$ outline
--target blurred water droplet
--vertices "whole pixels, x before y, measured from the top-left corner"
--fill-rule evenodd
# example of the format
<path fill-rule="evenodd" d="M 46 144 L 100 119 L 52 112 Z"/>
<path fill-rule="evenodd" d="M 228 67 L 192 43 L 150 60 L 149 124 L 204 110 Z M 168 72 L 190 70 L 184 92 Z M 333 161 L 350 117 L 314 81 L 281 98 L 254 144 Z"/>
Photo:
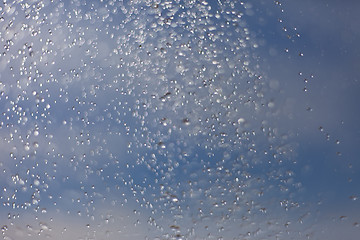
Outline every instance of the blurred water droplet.
<path fill-rule="evenodd" d="M 184 124 L 188 126 L 189 124 L 190 126 L 190 120 L 188 118 L 184 118 L 182 121 Z"/>
<path fill-rule="evenodd" d="M 354 201 L 358 200 L 358 197 L 353 195 L 349 197 L 350 199 Z"/>

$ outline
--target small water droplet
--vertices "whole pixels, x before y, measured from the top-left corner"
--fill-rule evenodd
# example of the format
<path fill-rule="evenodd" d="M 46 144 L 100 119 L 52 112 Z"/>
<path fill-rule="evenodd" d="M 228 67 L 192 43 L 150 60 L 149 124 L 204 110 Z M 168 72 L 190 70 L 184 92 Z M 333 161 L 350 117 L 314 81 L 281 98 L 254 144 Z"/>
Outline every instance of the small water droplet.
<path fill-rule="evenodd" d="M 34 185 L 37 186 L 41 185 L 40 184 L 40 181 L 37 179 L 34 180 Z"/>
<path fill-rule="evenodd" d="M 353 195 L 349 197 L 351 200 L 355 201 L 359 198 L 358 197 Z"/>
<path fill-rule="evenodd" d="M 163 142 L 159 142 L 158 145 L 159 148 L 164 149 L 166 148 L 165 144 Z"/>
<path fill-rule="evenodd" d="M 175 230 L 179 230 L 181 228 L 179 226 L 175 225 L 171 225 L 170 228 Z"/>
<path fill-rule="evenodd" d="M 347 218 L 347 216 L 341 216 L 338 218 L 342 221 L 346 220 Z"/>
<path fill-rule="evenodd" d="M 268 104 L 268 107 L 271 108 L 275 107 L 275 103 L 272 101 L 271 100 Z"/>
<path fill-rule="evenodd" d="M 184 124 L 188 126 L 189 124 L 190 126 L 190 120 L 188 118 L 184 118 L 182 121 Z"/>

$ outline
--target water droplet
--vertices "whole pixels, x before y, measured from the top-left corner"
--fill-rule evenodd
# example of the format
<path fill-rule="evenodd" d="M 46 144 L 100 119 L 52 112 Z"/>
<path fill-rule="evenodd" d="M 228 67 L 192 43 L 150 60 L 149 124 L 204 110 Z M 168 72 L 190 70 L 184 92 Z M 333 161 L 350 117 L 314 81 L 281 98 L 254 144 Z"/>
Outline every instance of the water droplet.
<path fill-rule="evenodd" d="M 347 218 L 347 216 L 341 216 L 338 218 L 342 221 L 346 220 Z"/>
<path fill-rule="evenodd" d="M 270 108 L 274 108 L 275 107 L 275 103 L 272 101 L 271 100 L 268 104 L 269 109 Z"/>
<path fill-rule="evenodd" d="M 190 126 L 190 120 L 188 118 L 184 118 L 182 121 L 184 124 L 188 126 L 189 124 Z"/>
<path fill-rule="evenodd" d="M 34 180 L 34 185 L 37 186 L 41 185 L 40 184 L 40 181 L 37 179 Z"/>
<path fill-rule="evenodd" d="M 159 148 L 164 149 L 166 148 L 166 146 L 163 142 L 159 142 L 158 145 Z"/>
<path fill-rule="evenodd" d="M 359 198 L 357 196 L 353 195 L 349 197 L 351 200 L 355 201 Z"/>

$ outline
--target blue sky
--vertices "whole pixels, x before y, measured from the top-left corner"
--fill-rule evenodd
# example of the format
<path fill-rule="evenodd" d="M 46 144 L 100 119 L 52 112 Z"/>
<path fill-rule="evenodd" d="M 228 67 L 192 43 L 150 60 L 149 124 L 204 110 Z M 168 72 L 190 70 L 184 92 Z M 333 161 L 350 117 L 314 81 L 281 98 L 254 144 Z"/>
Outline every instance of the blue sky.
<path fill-rule="evenodd" d="M 264 1 L 234 3 L 225 1 L 209 2 L 175 1 L 171 4 L 160 1 L 146 2 L 83 2 L 79 1 L 15 3 L 2 4 L 1 41 L 5 51 L 0 60 L 1 117 L 0 148 L 3 153 L 0 158 L 1 214 L 8 217 L 0 220 L 5 236 L 16 239 L 65 239 L 282 239 L 355 239 L 359 234 L 359 198 L 360 165 L 358 160 L 360 136 L 358 103 L 359 77 L 359 49 L 356 40 L 359 35 L 357 16 L 359 5 L 334 1 L 289 1 L 280 4 Z"/>

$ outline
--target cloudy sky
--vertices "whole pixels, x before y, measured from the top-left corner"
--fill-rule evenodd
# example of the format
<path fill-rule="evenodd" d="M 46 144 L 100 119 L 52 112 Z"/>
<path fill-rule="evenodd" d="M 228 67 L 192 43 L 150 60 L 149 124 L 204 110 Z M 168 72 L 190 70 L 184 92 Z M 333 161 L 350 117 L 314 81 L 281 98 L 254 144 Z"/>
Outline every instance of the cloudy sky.
<path fill-rule="evenodd" d="M 1 112 L 0 144 L 1 226 L 4 239 L 280 239 L 357 239 L 360 230 L 359 197 L 360 178 L 359 149 L 360 135 L 358 102 L 360 51 L 356 41 L 360 35 L 358 13 L 360 5 L 349 1 L 288 1 L 284 2 L 252 1 L 160 1 L 39 1 L 2 3 L 0 21 L 2 53 L 0 59 L 0 104 Z"/>

